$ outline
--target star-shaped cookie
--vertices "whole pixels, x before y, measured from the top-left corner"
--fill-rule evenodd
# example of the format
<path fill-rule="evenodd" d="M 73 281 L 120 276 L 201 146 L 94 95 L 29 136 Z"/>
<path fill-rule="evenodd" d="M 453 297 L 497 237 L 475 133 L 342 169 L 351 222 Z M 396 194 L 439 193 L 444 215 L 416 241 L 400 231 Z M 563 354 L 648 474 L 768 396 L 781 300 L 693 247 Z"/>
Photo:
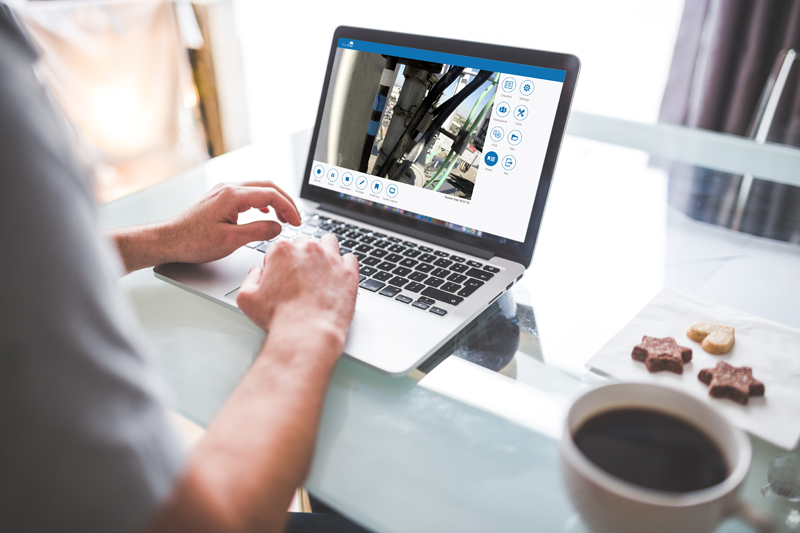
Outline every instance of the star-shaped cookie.
<path fill-rule="evenodd" d="M 719 361 L 714 369 L 702 369 L 698 375 L 700 381 L 710 386 L 708 395 L 718 398 L 728 398 L 743 405 L 747 404 L 750 397 L 765 395 L 765 387 L 763 383 L 753 378 L 751 367 L 735 367 L 725 362 Z"/>
<path fill-rule="evenodd" d="M 653 337 L 644 336 L 641 343 L 635 347 L 632 352 L 632 359 L 644 362 L 649 372 L 669 371 L 679 374 L 683 374 L 683 365 L 691 361 L 692 357 L 692 350 L 678 345 L 673 337 L 668 337 L 661 339 Z"/>

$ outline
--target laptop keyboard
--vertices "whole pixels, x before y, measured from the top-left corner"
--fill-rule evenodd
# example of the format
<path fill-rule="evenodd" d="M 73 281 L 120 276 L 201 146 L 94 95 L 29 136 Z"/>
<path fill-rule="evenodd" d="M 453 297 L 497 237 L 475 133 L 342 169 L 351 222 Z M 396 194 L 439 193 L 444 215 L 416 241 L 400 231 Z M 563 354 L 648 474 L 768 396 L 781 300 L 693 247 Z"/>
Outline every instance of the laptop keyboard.
<path fill-rule="evenodd" d="M 469 297 L 501 270 L 491 265 L 472 260 L 437 249 L 377 232 L 363 227 L 312 213 L 302 213 L 302 225 L 298 228 L 285 224 L 281 235 L 269 241 L 249 243 L 248 247 L 264 252 L 274 243 L 281 239 L 291 240 L 300 237 L 318 239 L 328 233 L 333 233 L 339 241 L 341 255 L 352 252 L 358 258 L 360 270 L 360 288 L 376 294 L 439 316 L 445 316 L 448 312 L 437 305 L 445 304 L 456 306 Z"/>

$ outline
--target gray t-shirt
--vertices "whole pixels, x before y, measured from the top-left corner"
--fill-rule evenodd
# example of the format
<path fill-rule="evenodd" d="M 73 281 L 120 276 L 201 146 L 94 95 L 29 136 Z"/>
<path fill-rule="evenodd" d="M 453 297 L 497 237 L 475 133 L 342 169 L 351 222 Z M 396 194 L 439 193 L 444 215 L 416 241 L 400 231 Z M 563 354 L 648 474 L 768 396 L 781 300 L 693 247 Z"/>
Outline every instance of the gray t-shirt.
<path fill-rule="evenodd" d="M 0 3 L 0 532 L 78 531 L 127 532 L 142 527 L 168 495 L 183 465 L 181 445 L 156 395 L 154 381 L 137 345 L 135 317 L 118 292 L 116 276 L 120 271 L 120 261 L 112 247 L 96 230 L 94 205 L 86 173 L 76 163 L 56 112 L 32 70 L 36 55 L 5 9 Z"/>

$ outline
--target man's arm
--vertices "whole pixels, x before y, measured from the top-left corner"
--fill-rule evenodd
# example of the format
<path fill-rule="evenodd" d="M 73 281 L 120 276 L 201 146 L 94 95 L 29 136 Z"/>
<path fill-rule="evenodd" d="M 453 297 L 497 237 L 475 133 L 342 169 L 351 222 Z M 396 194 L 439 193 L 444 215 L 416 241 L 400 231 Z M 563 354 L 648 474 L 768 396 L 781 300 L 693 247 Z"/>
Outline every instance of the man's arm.
<path fill-rule="evenodd" d="M 333 236 L 325 236 L 320 242 L 278 243 L 266 252 L 264 270 L 253 268 L 243 284 L 237 300 L 242 312 L 270 333 L 261 353 L 196 448 L 170 499 L 160 510 L 147 528 L 148 532 L 171 531 L 240 531 L 281 532 L 295 487 L 301 485 L 308 471 L 324 396 L 329 378 L 343 349 L 354 310 L 358 279 L 357 259 L 350 253 L 340 258 L 338 243 Z"/>
<path fill-rule="evenodd" d="M 216 260 L 228 255 L 248 242 L 271 239 L 280 233 L 281 228 L 278 223 L 270 221 L 259 221 L 238 225 L 238 215 L 254 207 L 266 213 L 274 209 L 280 222 L 300 225 L 300 216 L 291 197 L 270 181 L 254 181 L 237 184 L 218 184 L 186 211 L 166 221 L 114 230 L 108 232 L 116 244 L 128 273 L 147 267 L 173 262 L 198 263 Z"/>

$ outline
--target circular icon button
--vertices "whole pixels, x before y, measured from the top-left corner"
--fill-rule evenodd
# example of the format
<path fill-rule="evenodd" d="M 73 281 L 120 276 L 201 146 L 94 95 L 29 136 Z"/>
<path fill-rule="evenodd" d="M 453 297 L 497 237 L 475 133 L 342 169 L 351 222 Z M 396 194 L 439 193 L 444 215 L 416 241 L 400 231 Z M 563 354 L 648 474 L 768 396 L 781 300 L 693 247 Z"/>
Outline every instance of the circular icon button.
<path fill-rule="evenodd" d="M 353 180 L 353 175 L 349 172 L 347 172 L 342 175 L 342 183 L 346 186 L 348 186 L 352 184 Z"/>
<path fill-rule="evenodd" d="M 490 137 L 492 141 L 497 142 L 501 141 L 504 137 L 505 133 L 502 127 L 496 126 L 490 131 Z"/>
<path fill-rule="evenodd" d="M 397 196 L 399 192 L 399 188 L 396 184 L 392 183 L 387 186 L 387 190 L 386 191 L 387 195 L 391 198 L 393 198 Z"/>
<path fill-rule="evenodd" d="M 376 179 L 371 182 L 370 189 L 370 191 L 374 194 L 378 194 L 382 191 L 383 187 L 383 186 L 382 182 L 378 179 Z"/>
<path fill-rule="evenodd" d="M 501 89 L 503 93 L 511 93 L 515 89 L 516 85 L 516 81 L 513 77 L 507 76 L 502 82 Z"/>
<path fill-rule="evenodd" d="M 493 151 L 489 151 L 491 152 L 486 153 L 484 157 L 485 164 L 489 167 L 492 167 L 496 165 L 499 159 L 497 153 Z"/>
<path fill-rule="evenodd" d="M 521 131 L 517 130 L 512 130 L 509 134 L 507 139 L 509 143 L 510 144 L 514 146 L 519 145 L 522 139 Z"/>
<path fill-rule="evenodd" d="M 328 170 L 327 175 L 328 180 L 332 183 L 336 181 L 338 178 L 338 172 L 336 169 L 332 168 Z"/>
<path fill-rule="evenodd" d="M 499 117 L 504 117 L 508 115 L 511 109 L 510 105 L 506 102 L 501 101 L 495 106 L 494 110 L 495 114 Z"/>
<path fill-rule="evenodd" d="M 507 155 L 503 157 L 502 162 L 502 166 L 504 170 L 512 170 L 516 165 L 516 160 L 514 156 L 510 155 Z"/>
<path fill-rule="evenodd" d="M 359 190 L 363 190 L 367 187 L 368 183 L 368 179 L 364 176 L 363 175 L 358 177 L 356 181 L 356 186 Z"/>
<path fill-rule="evenodd" d="M 316 165 L 313 170 L 312 173 L 313 177 L 318 179 L 322 178 L 325 173 L 325 171 L 322 165 Z"/>
<path fill-rule="evenodd" d="M 530 80 L 524 80 L 520 86 L 520 93 L 525 96 L 530 96 L 534 91 L 535 87 L 534 83 Z"/>
<path fill-rule="evenodd" d="M 528 108 L 524 105 L 520 105 L 515 108 L 514 113 L 514 120 L 521 121 L 526 119 L 528 115 Z"/>

